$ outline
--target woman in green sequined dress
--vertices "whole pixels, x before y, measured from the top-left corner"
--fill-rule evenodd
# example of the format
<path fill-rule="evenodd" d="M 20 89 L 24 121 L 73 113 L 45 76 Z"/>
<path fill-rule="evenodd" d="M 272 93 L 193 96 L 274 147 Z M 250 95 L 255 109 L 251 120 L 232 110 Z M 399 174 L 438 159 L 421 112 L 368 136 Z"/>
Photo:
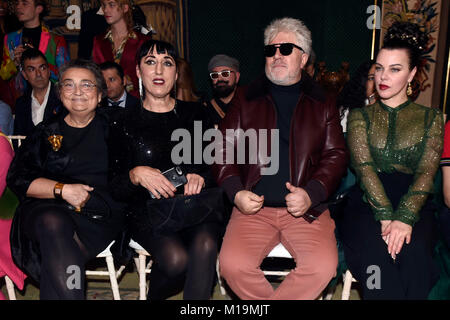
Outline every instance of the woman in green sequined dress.
<path fill-rule="evenodd" d="M 435 229 L 434 214 L 435 209 L 430 196 L 433 192 L 434 177 L 438 168 L 443 145 L 443 117 L 439 110 L 419 105 L 410 101 L 407 94 L 428 38 L 413 23 L 394 23 L 384 38 L 384 45 L 376 58 L 375 82 L 380 101 L 364 108 L 351 110 L 348 120 L 348 146 L 350 150 L 352 167 L 356 174 L 358 183 L 349 194 L 344 214 L 338 225 L 347 264 L 354 277 L 360 282 L 364 299 L 425 299 L 438 277 L 438 272 L 432 258 Z"/>

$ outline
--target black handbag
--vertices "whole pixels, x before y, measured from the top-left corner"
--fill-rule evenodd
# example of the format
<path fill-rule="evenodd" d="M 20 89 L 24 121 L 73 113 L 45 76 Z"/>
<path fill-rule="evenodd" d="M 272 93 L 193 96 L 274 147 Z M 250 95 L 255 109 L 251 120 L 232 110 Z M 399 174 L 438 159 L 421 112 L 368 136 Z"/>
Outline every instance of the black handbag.
<path fill-rule="evenodd" d="M 155 200 L 148 200 L 146 204 L 148 219 L 154 235 L 164 235 L 180 231 L 183 229 L 194 226 L 207 221 L 221 223 L 224 221 L 224 207 L 222 189 L 216 188 L 205 189 L 199 194 L 187 196 L 181 195 L 177 195 L 171 198 L 166 198 Z"/>
<path fill-rule="evenodd" d="M 104 221 L 111 217 L 111 208 L 107 200 L 108 197 L 107 194 L 99 190 L 94 189 L 93 191 L 89 192 L 90 197 L 86 204 L 81 208 L 80 214 L 85 216 L 91 219 L 99 221 Z M 68 204 L 68 207 L 72 210 L 76 210 L 72 205 Z"/>

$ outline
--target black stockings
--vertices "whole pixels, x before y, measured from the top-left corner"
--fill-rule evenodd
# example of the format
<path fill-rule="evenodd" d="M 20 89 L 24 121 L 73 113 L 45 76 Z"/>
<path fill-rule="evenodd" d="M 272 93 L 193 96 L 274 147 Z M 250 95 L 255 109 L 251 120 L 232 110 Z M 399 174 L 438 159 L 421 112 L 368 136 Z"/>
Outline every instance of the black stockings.
<path fill-rule="evenodd" d="M 27 232 L 31 239 L 39 244 L 41 260 L 40 299 L 56 300 L 67 299 L 73 300 L 78 299 L 85 299 L 85 265 L 89 258 L 89 254 L 77 237 L 75 231 L 75 224 L 69 215 L 74 213 L 69 213 L 61 212 L 61 207 L 46 207 L 30 216 L 27 222 Z"/>
<path fill-rule="evenodd" d="M 208 300 L 211 296 L 215 273 L 215 267 L 218 247 L 217 245 L 219 230 L 219 225 L 215 223 L 206 223 L 187 229 L 177 234 L 157 238 L 153 238 L 143 235 L 136 240 L 154 256 L 155 263 L 150 274 L 150 280 L 148 300 L 160 300 L 165 299 L 176 293 L 182 289 L 184 283 L 184 299 L 189 300 Z"/>

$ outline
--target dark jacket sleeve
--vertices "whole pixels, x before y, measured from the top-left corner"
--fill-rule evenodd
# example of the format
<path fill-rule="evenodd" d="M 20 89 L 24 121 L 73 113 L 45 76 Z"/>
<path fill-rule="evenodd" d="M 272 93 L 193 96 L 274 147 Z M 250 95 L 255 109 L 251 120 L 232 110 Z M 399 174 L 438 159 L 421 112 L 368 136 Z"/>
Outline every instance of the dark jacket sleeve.
<path fill-rule="evenodd" d="M 240 173 L 239 166 L 235 160 L 230 163 L 226 163 L 227 148 L 234 148 L 238 145 L 236 139 L 237 139 L 236 135 L 231 136 L 229 142 L 227 139 L 226 130 L 231 129 L 236 130 L 241 128 L 240 122 L 241 108 L 242 102 L 245 98 L 244 91 L 239 89 L 238 90 L 227 113 L 220 123 L 218 128 L 222 134 L 223 140 L 218 143 L 215 150 L 220 154 L 220 159 L 223 159 L 222 163 L 215 162 L 212 167 L 212 174 L 219 186 L 223 187 L 230 201 L 234 202 L 234 198 L 237 192 L 245 189 L 240 177 Z M 236 155 L 235 149 L 232 154 Z"/>
<path fill-rule="evenodd" d="M 202 129 L 202 138 L 207 130 L 214 128 L 214 123 L 201 103 L 185 103 L 184 101 L 183 105 L 184 107 L 182 111 L 183 114 L 181 116 L 185 121 L 186 126 L 189 126 L 194 123 L 197 122 L 197 123 L 201 121 Z M 205 181 L 205 188 L 213 187 L 217 185 L 212 175 L 211 169 L 210 165 L 206 164 L 203 156 L 203 152 L 210 142 L 202 140 L 202 159 L 201 163 L 194 163 L 194 161 L 190 164 L 181 164 L 180 166 L 186 174 L 191 173 L 197 174 L 203 177 Z M 192 146 L 191 155 L 194 155 L 195 151 L 194 147 L 194 143 L 190 146 Z M 191 127 L 191 136 L 195 138 L 195 135 Z M 182 102 L 177 102 L 180 104 Z"/>
<path fill-rule="evenodd" d="M 320 159 L 314 172 L 305 189 L 313 201 L 313 198 L 323 201 L 332 195 L 338 187 L 342 178 L 346 172 L 349 159 L 349 156 L 345 140 L 340 123 L 340 119 L 338 110 L 335 106 L 335 100 L 331 98 L 326 100 L 324 107 L 325 128 L 326 132 L 325 136 L 326 138 L 321 153 Z M 323 186 L 321 189 L 319 185 Z"/>
<path fill-rule="evenodd" d="M 110 192 L 115 199 L 121 201 L 129 202 L 134 193 L 140 188 L 137 186 L 133 185 L 129 177 L 129 172 L 132 168 L 132 155 L 131 144 L 126 133 L 124 127 L 125 119 L 131 111 L 129 110 L 121 110 L 114 113 L 109 113 L 110 127 L 108 138 L 109 166 L 109 188 Z"/>
<path fill-rule="evenodd" d="M 15 105 L 15 111 L 14 130 L 14 134 L 17 135 L 26 135 L 26 125 L 23 123 L 26 122 L 25 116 L 23 110 L 24 99 L 23 96 L 17 99 Z"/>
<path fill-rule="evenodd" d="M 42 145 L 42 137 L 44 134 L 45 129 L 43 125 L 39 124 L 27 138 L 23 142 L 21 146 L 17 151 L 8 171 L 7 180 L 8 187 L 22 200 L 26 197 L 26 193 L 31 183 L 36 179 L 44 175 L 44 160 L 43 153 L 45 153 L 45 149 Z"/>

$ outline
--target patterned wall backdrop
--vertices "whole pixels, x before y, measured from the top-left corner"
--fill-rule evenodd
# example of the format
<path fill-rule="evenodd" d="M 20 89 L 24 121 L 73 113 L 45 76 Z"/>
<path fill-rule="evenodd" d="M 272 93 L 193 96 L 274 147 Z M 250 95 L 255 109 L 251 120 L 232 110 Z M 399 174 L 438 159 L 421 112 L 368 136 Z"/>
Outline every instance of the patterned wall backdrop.
<path fill-rule="evenodd" d="M 441 31 L 440 25 L 442 0 L 383 0 L 382 16 L 383 18 L 382 25 L 381 40 L 385 32 L 394 21 L 409 21 L 419 24 L 421 28 L 429 37 L 429 41 L 425 49 L 420 66 L 412 83 L 413 91 L 412 99 L 418 103 L 427 106 L 440 107 L 438 102 L 433 102 L 433 91 L 440 88 L 436 88 L 435 79 L 435 72 L 442 74 L 442 70 L 436 70 L 436 63 L 439 45 L 445 45 L 445 43 L 440 44 L 438 41 L 440 32 L 446 32 L 446 29 Z M 382 45 L 382 40 L 379 44 Z"/>
<path fill-rule="evenodd" d="M 367 13 L 368 6 L 373 5 L 374 0 L 316 0 L 312 1 L 272 0 L 244 0 L 208 1 L 191 0 L 188 9 L 189 17 L 190 39 L 189 58 L 194 71 L 197 88 L 202 91 L 210 93 L 210 85 L 207 73 L 207 65 L 210 58 L 217 53 L 224 53 L 235 57 L 241 62 L 241 84 L 246 84 L 260 74 L 263 70 L 264 59 L 263 54 L 263 30 L 273 19 L 287 16 L 302 19 L 312 32 L 313 40 L 313 48 L 317 56 L 317 61 L 325 61 L 328 70 L 337 71 L 343 61 L 348 61 L 350 65 L 350 71 L 354 71 L 363 62 L 370 59 L 372 32 L 367 26 L 367 21 L 371 15 Z"/>

